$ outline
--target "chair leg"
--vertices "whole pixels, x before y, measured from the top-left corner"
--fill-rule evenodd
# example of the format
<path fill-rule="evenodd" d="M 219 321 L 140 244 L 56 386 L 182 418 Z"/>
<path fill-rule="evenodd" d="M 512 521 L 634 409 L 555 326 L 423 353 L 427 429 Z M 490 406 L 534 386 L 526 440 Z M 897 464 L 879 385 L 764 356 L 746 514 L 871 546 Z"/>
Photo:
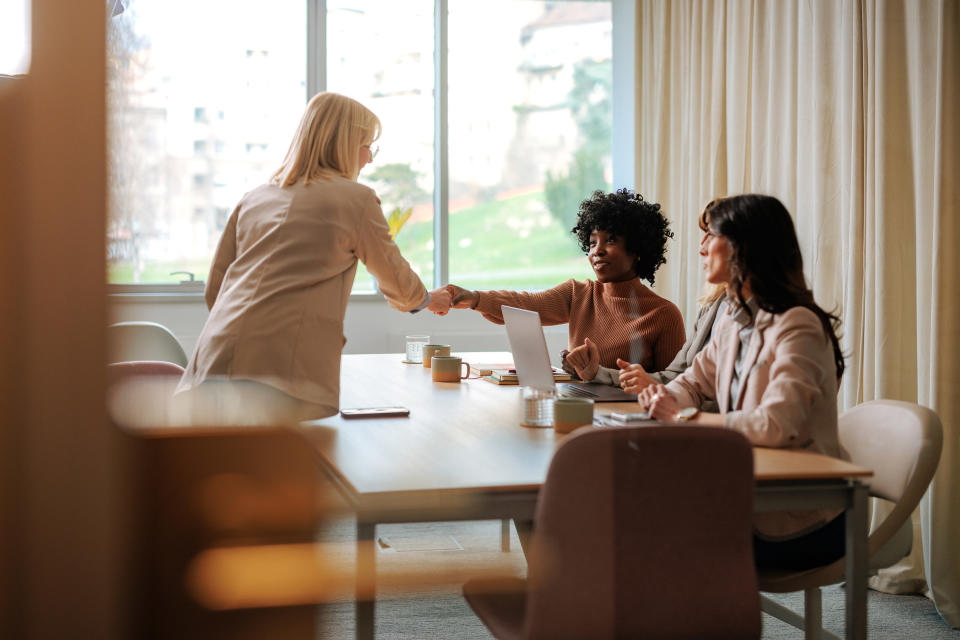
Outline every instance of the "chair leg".
<path fill-rule="evenodd" d="M 822 624 L 822 601 L 820 589 L 816 587 L 809 588 L 804 591 L 804 600 L 805 640 L 821 640 Z"/>
<path fill-rule="evenodd" d="M 792 610 L 765 596 L 761 595 L 761 608 L 763 612 L 784 622 L 794 627 L 805 631 L 805 638 L 822 638 L 828 640 L 842 640 L 839 636 L 822 628 L 820 589 L 810 589 L 805 591 L 805 616 L 800 615 Z M 815 616 L 816 620 L 811 619 Z"/>
<path fill-rule="evenodd" d="M 510 519 L 501 519 L 501 552 L 510 552 Z"/>

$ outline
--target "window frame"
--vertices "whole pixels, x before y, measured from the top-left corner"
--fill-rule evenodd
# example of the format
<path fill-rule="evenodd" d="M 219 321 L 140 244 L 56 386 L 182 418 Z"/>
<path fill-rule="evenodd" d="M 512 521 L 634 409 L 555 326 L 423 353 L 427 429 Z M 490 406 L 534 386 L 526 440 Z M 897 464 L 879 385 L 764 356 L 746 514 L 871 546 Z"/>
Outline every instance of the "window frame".
<path fill-rule="evenodd" d="M 637 12 L 635 0 L 611 0 L 613 118 L 612 163 L 614 188 L 635 188 L 635 127 L 637 99 L 635 78 L 637 45 L 635 41 Z M 448 0 L 434 0 L 434 70 L 435 74 L 434 113 L 435 140 L 434 147 L 434 271 L 432 283 L 423 283 L 429 288 L 435 288 L 447 283 L 449 272 L 449 258 L 448 67 Z M 307 16 L 306 100 L 327 88 L 327 53 L 325 47 L 327 0 L 305 0 Z M 194 274 L 195 280 L 164 283 L 106 283 L 110 297 L 140 299 L 149 298 L 151 302 L 182 302 L 195 297 L 202 300 L 205 274 Z M 383 295 L 378 292 L 351 293 L 350 301 L 384 300 Z"/>

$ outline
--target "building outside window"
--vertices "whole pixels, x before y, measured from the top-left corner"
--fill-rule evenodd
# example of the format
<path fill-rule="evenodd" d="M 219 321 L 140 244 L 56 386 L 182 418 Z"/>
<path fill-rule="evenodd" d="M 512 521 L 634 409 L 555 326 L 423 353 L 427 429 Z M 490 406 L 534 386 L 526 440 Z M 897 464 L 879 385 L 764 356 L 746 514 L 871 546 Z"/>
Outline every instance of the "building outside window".
<path fill-rule="evenodd" d="M 156 283 L 177 281 L 169 272 L 187 270 L 204 280 L 227 215 L 246 191 L 266 181 L 282 160 L 306 101 L 309 76 L 324 78 L 325 88 L 360 100 L 378 114 L 384 125 L 378 157 L 359 176 L 380 195 L 385 215 L 409 210 L 410 216 L 395 240 L 427 286 L 435 286 L 437 256 L 446 261 L 447 280 L 466 286 L 541 289 L 571 277 L 589 277 L 589 268 L 571 233 L 579 201 L 595 190 L 611 188 L 611 2 L 522 0 L 448 1 L 446 63 L 448 81 L 445 114 L 436 111 L 436 8 L 434 0 L 273 0 L 208 0 L 204 2 L 129 0 L 126 11 L 111 20 L 109 33 L 111 210 L 108 241 L 110 283 Z M 447 199 L 438 210 L 436 162 L 438 121 L 447 126 Z M 325 32 L 316 36 L 322 54 L 308 62 L 308 3 L 324 12 Z M 375 282 L 360 268 L 353 292 L 375 292 Z M 447 251 L 438 255 L 436 229 L 446 229 Z"/>

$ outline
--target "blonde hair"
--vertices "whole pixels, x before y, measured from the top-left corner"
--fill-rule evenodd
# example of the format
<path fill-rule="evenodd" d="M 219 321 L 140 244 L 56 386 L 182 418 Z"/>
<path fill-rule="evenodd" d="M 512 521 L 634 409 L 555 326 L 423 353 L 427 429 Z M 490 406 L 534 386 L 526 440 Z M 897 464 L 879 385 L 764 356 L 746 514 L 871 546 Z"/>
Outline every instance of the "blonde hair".
<path fill-rule="evenodd" d="M 726 293 L 726 285 L 722 283 L 718 284 L 712 284 L 708 282 L 704 286 L 703 294 L 698 300 L 699 305 L 707 305 L 715 301 Z"/>
<path fill-rule="evenodd" d="M 338 175 L 355 181 L 359 171 L 359 148 L 374 142 L 381 135 L 381 123 L 375 114 L 358 102 L 345 96 L 330 92 L 324 92 L 316 95 L 309 101 L 281 166 L 272 175 L 270 182 L 281 187 L 291 186 L 302 180 L 306 184 Z"/>

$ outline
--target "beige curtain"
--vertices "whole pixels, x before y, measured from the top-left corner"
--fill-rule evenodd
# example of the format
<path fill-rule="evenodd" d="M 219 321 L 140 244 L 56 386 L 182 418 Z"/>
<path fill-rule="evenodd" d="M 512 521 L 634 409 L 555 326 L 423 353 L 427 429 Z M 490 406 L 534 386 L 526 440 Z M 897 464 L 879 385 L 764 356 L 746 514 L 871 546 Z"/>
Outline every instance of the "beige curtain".
<path fill-rule="evenodd" d="M 960 443 L 960 190 L 960 91 L 960 13 L 957 0 L 805 0 L 736 1 L 642 0 L 638 3 L 637 120 L 637 191 L 663 204 L 677 235 L 668 263 L 658 276 L 659 291 L 679 303 L 686 319 L 693 318 L 703 281 L 697 249 L 700 236 L 695 217 L 713 196 L 761 191 L 779 197 L 795 217 L 809 280 L 822 307 L 841 311 L 848 367 L 840 393 L 841 410 L 870 399 L 889 398 L 917 402 L 935 409 L 944 423 L 944 449 L 937 475 L 917 514 L 914 554 L 871 581 L 871 586 L 893 592 L 924 591 L 951 625 L 960 626 Z"/>

